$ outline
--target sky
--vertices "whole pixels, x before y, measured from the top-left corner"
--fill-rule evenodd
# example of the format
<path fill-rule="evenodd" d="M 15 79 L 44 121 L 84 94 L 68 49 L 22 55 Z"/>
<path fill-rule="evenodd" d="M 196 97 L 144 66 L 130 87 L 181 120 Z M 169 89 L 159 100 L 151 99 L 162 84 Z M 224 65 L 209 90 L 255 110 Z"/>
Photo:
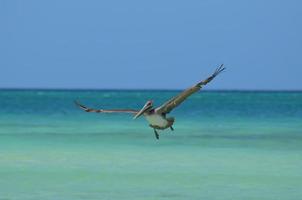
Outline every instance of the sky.
<path fill-rule="evenodd" d="M 150 1 L 134 0 L 114 0 L 110 1 L 92 0 L 87 1 L 65 0 L 53 0 L 49 1 L 33 0 L 0 0 L 0 88 L 17 88 L 124 89 L 180 89 L 185 88 L 205 78 L 213 72 L 222 62 L 228 70 L 206 87 L 207 89 L 250 90 L 302 90 L 302 1 L 298 0 L 190 0 L 186 1 L 172 0 L 154 0 Z"/>

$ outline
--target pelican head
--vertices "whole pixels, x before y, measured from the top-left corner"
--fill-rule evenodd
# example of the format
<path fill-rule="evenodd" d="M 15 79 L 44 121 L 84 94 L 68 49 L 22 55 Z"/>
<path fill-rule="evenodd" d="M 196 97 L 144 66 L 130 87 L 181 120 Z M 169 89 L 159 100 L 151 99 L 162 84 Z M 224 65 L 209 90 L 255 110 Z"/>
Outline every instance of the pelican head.
<path fill-rule="evenodd" d="M 135 119 L 139 117 L 147 111 L 150 111 L 148 110 L 152 109 L 153 105 L 153 101 L 151 100 L 147 101 L 146 103 L 140 111 L 135 115 L 133 119 Z"/>

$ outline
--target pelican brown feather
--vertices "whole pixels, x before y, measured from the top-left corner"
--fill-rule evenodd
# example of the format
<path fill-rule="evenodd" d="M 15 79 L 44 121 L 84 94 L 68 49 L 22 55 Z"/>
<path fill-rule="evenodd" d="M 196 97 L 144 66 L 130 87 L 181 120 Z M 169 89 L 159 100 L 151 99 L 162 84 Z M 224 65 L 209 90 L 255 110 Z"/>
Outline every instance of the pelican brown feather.
<path fill-rule="evenodd" d="M 111 110 L 97 109 L 89 108 L 83 105 L 76 101 L 74 101 L 75 104 L 83 110 L 87 112 L 104 113 L 128 113 L 137 114 L 138 112 L 137 110 L 129 109 L 109 109 Z"/>
<path fill-rule="evenodd" d="M 192 87 L 189 88 L 185 90 L 178 95 L 174 97 L 165 103 L 161 106 L 156 109 L 156 112 L 159 113 L 163 113 L 165 114 L 170 112 L 176 107 L 182 103 L 187 98 L 194 93 L 200 90 L 203 86 L 207 84 L 211 81 L 220 73 L 225 70 L 222 63 L 222 65 L 219 66 L 211 76 L 206 79 L 202 81 L 201 81 Z"/>

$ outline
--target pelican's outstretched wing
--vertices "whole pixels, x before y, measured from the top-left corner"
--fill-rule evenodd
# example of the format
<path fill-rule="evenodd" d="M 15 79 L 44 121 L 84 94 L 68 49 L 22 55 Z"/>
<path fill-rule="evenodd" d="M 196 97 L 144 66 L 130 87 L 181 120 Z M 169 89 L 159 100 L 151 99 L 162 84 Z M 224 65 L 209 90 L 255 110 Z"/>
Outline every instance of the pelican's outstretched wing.
<path fill-rule="evenodd" d="M 185 90 L 178 95 L 168 101 L 161 106 L 156 109 L 156 112 L 159 113 L 168 113 L 183 102 L 185 99 L 194 93 L 200 90 L 202 87 L 203 86 L 207 84 L 212 80 L 220 73 L 225 70 L 222 63 L 222 65 L 219 66 L 212 75 L 206 79 L 198 83 L 192 87 Z"/>
<path fill-rule="evenodd" d="M 80 104 L 79 102 L 75 101 L 74 102 L 75 104 L 83 110 L 87 112 L 103 113 L 130 113 L 135 114 L 139 112 L 137 110 L 127 109 L 117 109 L 111 110 L 95 109 L 89 108 L 85 106 Z"/>

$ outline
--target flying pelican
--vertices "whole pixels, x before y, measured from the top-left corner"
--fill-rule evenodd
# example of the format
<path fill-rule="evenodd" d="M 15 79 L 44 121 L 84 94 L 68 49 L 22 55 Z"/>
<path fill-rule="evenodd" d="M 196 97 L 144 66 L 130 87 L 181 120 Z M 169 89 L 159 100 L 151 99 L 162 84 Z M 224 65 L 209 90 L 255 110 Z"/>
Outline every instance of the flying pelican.
<path fill-rule="evenodd" d="M 200 90 L 203 86 L 208 84 L 212 80 L 220 73 L 225 70 L 222 63 L 215 71 L 211 76 L 204 80 L 199 82 L 193 86 L 185 90 L 162 105 L 156 108 L 153 108 L 153 101 L 151 100 L 147 101 L 141 110 L 127 109 L 115 109 L 111 110 L 97 109 L 89 108 L 81 104 L 75 100 L 75 104 L 85 111 L 87 112 L 104 113 L 130 113 L 135 115 L 133 119 L 135 119 L 143 115 L 149 123 L 149 125 L 154 131 L 156 138 L 159 139 L 159 134 L 157 130 L 163 130 L 169 128 L 173 131 L 174 130 L 172 126 L 174 122 L 174 117 L 167 117 L 167 114 L 171 112 L 174 108 L 181 104 L 187 97 Z"/>

